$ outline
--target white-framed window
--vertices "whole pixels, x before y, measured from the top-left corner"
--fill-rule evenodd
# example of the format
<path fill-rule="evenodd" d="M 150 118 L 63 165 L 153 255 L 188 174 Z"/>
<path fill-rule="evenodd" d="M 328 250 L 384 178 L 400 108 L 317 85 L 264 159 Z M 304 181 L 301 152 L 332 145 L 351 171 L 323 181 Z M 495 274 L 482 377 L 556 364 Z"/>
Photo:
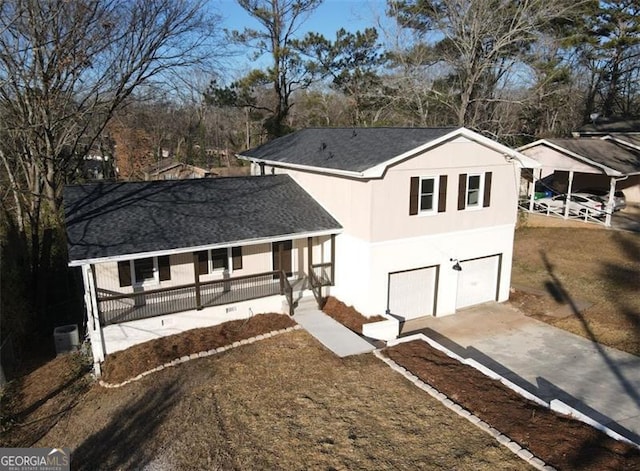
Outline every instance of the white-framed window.
<path fill-rule="evenodd" d="M 458 210 L 486 208 L 490 206 L 491 196 L 492 176 L 492 172 L 479 173 L 459 174 L 458 203 Z"/>
<path fill-rule="evenodd" d="M 219 272 L 223 272 L 226 270 L 231 273 L 232 271 L 242 269 L 242 247 L 229 247 L 227 248 L 222 248 L 205 250 L 197 253 L 198 259 L 198 270 L 200 275 L 204 275 Z"/>
<path fill-rule="evenodd" d="M 419 212 L 422 214 L 436 213 L 438 206 L 438 179 L 435 177 L 421 177 L 420 180 L 419 203 Z"/>
<path fill-rule="evenodd" d="M 154 284 L 158 284 L 162 281 L 171 280 L 170 259 L 168 255 L 167 256 L 151 257 L 118 262 L 118 268 L 119 282 L 121 287 L 128 286 L 140 286 Z"/>
<path fill-rule="evenodd" d="M 467 208 L 478 207 L 482 207 L 483 191 L 483 185 L 484 179 L 482 174 L 467 174 L 467 183 L 466 206 Z"/>
<path fill-rule="evenodd" d="M 437 176 L 431 176 L 411 177 L 409 188 L 409 216 L 420 215 L 428 215 L 446 212 L 447 186 L 448 175 L 439 175 Z"/>

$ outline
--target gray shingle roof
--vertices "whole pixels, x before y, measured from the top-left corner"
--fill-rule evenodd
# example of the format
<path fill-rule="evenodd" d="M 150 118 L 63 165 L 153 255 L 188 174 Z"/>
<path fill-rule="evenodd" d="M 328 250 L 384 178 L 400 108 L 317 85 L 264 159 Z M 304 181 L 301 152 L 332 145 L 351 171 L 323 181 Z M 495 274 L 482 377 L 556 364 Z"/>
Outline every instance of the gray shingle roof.
<path fill-rule="evenodd" d="M 393 158 L 452 132 L 458 128 L 308 128 L 282 137 L 250 150 L 244 151 L 240 155 L 262 160 L 338 170 L 362 172 Z"/>
<path fill-rule="evenodd" d="M 70 262 L 98 258 L 228 243 L 314 232 L 339 230 L 341 225 L 307 193 L 286 174 L 260 177 L 236 177 L 204 179 L 117 183 L 103 183 L 69 186 L 64 189 L 65 224 L 67 229 L 69 258 Z"/>
<path fill-rule="evenodd" d="M 617 171 L 623 174 L 631 174 L 640 172 L 640 151 L 636 151 L 624 145 L 608 140 L 589 138 L 567 138 L 565 139 L 548 139 L 549 142 L 588 159 Z"/>

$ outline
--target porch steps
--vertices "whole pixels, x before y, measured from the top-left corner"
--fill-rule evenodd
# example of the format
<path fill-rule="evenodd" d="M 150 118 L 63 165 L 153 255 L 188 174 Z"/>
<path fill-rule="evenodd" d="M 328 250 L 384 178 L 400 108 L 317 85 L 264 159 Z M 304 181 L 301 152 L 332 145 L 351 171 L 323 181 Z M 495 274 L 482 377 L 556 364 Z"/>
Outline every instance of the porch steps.
<path fill-rule="evenodd" d="M 293 319 L 327 348 L 340 357 L 344 357 L 366 353 L 373 351 L 376 347 L 365 340 L 361 337 L 319 310 L 313 297 L 299 299 Z"/>

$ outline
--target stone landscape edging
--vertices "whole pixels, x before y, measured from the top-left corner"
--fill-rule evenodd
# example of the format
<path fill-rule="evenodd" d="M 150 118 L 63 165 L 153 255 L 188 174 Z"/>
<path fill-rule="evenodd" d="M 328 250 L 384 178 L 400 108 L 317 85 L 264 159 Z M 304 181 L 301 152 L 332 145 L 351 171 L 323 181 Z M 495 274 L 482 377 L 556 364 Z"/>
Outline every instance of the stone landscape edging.
<path fill-rule="evenodd" d="M 517 456 L 535 468 L 544 471 L 557 471 L 555 468 L 547 464 L 541 459 L 537 457 L 529 450 L 521 447 L 518 443 L 514 441 L 457 403 L 453 401 L 445 395 L 412 373 L 401 366 L 391 359 L 383 355 L 380 348 L 372 352 L 376 357 L 384 362 L 393 370 L 399 373 L 418 387 L 448 408 L 460 416 L 466 419 L 474 425 L 487 433 Z M 404 342 L 395 342 L 394 345 L 396 345 Z"/>
<path fill-rule="evenodd" d="M 388 347 L 414 340 L 421 340 L 427 343 L 434 348 L 457 360 L 462 363 L 474 368 L 491 378 L 498 380 L 507 387 L 524 397 L 542 406 L 559 413 L 564 414 L 589 425 L 604 433 L 613 439 L 627 443 L 640 449 L 640 444 L 636 443 L 589 416 L 579 411 L 573 407 L 555 398 L 549 402 L 545 401 L 529 391 L 521 387 L 482 364 L 471 358 L 463 358 L 435 340 L 421 333 L 420 333 L 396 339 L 387 343 Z"/>
<path fill-rule="evenodd" d="M 299 325 L 277 330 L 262 334 L 246 339 L 234 342 L 232 344 L 205 351 L 194 353 L 177 358 L 164 364 L 144 372 L 134 377 L 119 383 L 111 383 L 101 380 L 97 381 L 99 385 L 106 388 L 118 388 L 139 380 L 151 374 L 186 362 L 194 359 L 203 358 L 221 353 L 228 350 L 241 346 L 251 344 L 261 340 L 303 328 Z"/>

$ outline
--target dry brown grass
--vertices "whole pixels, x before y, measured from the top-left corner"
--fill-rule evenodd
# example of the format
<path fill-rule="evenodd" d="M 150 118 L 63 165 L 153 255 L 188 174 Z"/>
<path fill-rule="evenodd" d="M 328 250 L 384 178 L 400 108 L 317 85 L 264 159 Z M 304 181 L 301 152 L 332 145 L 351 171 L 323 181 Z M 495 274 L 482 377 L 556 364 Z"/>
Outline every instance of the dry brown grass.
<path fill-rule="evenodd" d="M 588 301 L 592 306 L 580 313 L 560 319 L 546 316 L 538 312 L 533 315 L 551 324 L 582 336 L 636 355 L 640 355 L 640 234 L 612 231 L 569 228 L 546 228 L 524 227 L 516 231 L 512 283 L 529 286 L 540 290 L 563 289 L 572 301 Z M 520 308 L 527 313 L 527 305 Z"/>
<path fill-rule="evenodd" d="M 200 359 L 164 371 L 123 388 L 111 390 L 94 387 L 75 410 L 38 442 L 38 446 L 70 446 L 74 450 L 73 469 L 132 469 L 152 465 L 152 469 L 289 469 L 348 470 L 394 469 L 518 470 L 531 468 L 489 436 L 436 402 L 371 355 L 339 359 L 325 349 L 305 332 L 297 331 L 234 349 L 217 356 Z"/>

